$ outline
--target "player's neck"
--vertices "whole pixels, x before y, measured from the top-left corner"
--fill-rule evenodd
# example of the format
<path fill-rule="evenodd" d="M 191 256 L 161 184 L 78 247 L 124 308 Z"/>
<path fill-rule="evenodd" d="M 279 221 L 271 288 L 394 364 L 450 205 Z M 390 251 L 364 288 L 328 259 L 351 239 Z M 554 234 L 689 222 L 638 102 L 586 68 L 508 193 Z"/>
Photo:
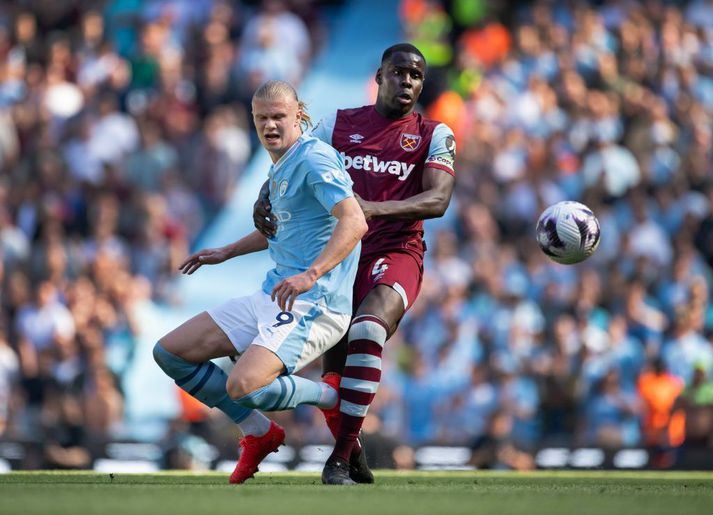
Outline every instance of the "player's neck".
<path fill-rule="evenodd" d="M 299 139 L 303 135 L 301 130 L 289 140 L 288 144 L 281 149 L 274 151 L 268 150 L 268 154 L 269 154 L 273 164 L 276 164 L 289 150 L 293 148 Z"/>
<path fill-rule="evenodd" d="M 383 117 L 392 120 L 396 120 L 405 118 L 409 116 L 413 113 L 413 108 L 412 108 L 405 112 L 399 109 L 395 108 L 390 108 L 383 104 L 377 101 L 374 105 L 376 112 Z"/>

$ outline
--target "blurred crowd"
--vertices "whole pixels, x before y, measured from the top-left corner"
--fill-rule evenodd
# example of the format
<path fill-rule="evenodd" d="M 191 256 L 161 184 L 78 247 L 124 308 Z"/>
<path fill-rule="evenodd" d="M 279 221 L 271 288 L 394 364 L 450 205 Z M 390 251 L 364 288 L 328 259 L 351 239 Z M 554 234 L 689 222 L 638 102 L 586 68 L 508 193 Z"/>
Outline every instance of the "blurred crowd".
<path fill-rule="evenodd" d="M 680 446 L 713 446 L 713 308 L 710 302 L 713 268 L 713 2 L 583 2 L 541 1 L 493 13 L 482 2 L 402 1 L 405 30 L 435 64 L 425 112 L 448 123 L 455 129 L 459 145 L 456 190 L 457 214 L 436 236 L 420 299 L 402 325 L 398 345 L 389 345 L 394 367 L 380 392 L 382 403 L 373 410 L 393 432 L 414 443 L 439 441 L 472 445 L 474 464 L 518 468 L 533 466 L 527 453 L 537 445 L 645 446 L 663 450 Z M 586 203 L 601 223 L 601 245 L 590 261 L 570 267 L 551 263 L 537 247 L 533 233 L 538 216 L 549 204 L 568 199 Z"/>
<path fill-rule="evenodd" d="M 470 446 L 473 466 L 525 469 L 534 467 L 533 450 L 540 445 L 643 446 L 663 452 L 683 446 L 713 446 L 713 167 L 713 4 L 712 0 L 492 3 L 476 0 L 401 0 L 400 11 L 404 32 L 424 53 L 430 66 L 421 104 L 425 114 L 450 124 L 458 141 L 457 185 L 451 210 L 432 235 L 422 294 L 386 348 L 383 381 L 364 428 L 369 445 L 386 466 L 413 467 L 415 446 L 432 443 Z M 255 6 L 215 0 L 126 0 L 54 2 L 0 2 L 0 431 L 8 438 L 47 441 L 38 465 L 87 467 L 94 447 L 112 438 L 123 414 L 122 379 L 132 360 L 137 311 L 146 301 L 176 302 L 171 288 L 177 266 L 201 231 L 231 195 L 254 145 L 246 103 L 254 86 L 268 78 L 283 78 L 298 85 L 323 37 L 319 3 L 267 1 Z M 555 265 L 537 248 L 534 223 L 544 207 L 564 199 L 584 201 L 599 218 L 602 234 L 599 249 L 587 262 L 574 266 Z M 183 396 L 183 417 L 172 424 L 163 444 L 191 455 L 191 432 L 218 446 L 235 446 L 233 429 L 220 414 L 210 413 Z M 305 407 L 276 415 L 294 443 L 328 442 L 330 437 L 316 409 Z M 304 372 L 318 378 L 318 364 Z"/>
<path fill-rule="evenodd" d="M 87 467 L 102 444 L 115 435 L 124 414 L 123 378 L 133 362 L 138 313 L 147 302 L 174 303 L 176 270 L 201 231 L 230 198 L 255 145 L 251 135 L 248 103 L 255 86 L 272 77 L 299 83 L 323 34 L 319 4 L 299 2 L 292 6 L 278 0 L 249 3 L 215 0 L 63 0 L 0 1 L 0 324 L 0 437 L 45 443 L 27 466 Z"/>

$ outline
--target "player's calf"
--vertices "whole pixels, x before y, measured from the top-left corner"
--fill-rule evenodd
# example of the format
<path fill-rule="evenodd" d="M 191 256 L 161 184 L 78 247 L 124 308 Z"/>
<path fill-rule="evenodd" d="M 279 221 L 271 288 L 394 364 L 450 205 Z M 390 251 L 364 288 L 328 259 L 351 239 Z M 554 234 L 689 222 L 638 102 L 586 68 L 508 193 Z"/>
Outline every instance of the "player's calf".
<path fill-rule="evenodd" d="M 175 384 L 194 397 L 209 407 L 216 407 L 222 411 L 238 424 L 250 414 L 250 410 L 236 403 L 229 398 L 226 389 L 227 376 L 222 370 L 210 361 L 206 361 L 198 363 L 191 363 L 165 349 L 159 341 L 153 349 L 153 355 L 156 362 L 163 371 L 174 380 Z"/>

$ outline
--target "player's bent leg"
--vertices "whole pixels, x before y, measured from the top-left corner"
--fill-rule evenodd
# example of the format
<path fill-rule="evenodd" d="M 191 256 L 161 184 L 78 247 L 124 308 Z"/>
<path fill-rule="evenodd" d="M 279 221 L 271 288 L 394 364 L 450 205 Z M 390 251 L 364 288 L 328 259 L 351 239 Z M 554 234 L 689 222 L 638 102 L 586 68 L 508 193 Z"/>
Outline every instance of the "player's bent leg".
<path fill-rule="evenodd" d="M 333 388 L 323 383 L 311 381 L 291 374 L 322 355 L 342 338 L 349 328 L 350 315 L 332 310 L 320 304 L 297 300 L 289 314 L 280 310 L 267 294 L 260 299 L 257 309 L 257 334 L 238 362 L 229 379 L 228 390 L 230 396 L 245 406 L 269 411 L 289 409 L 301 404 L 310 404 L 322 408 L 335 406 L 338 394 Z"/>
<path fill-rule="evenodd" d="M 294 375 L 282 375 L 285 370 L 283 362 L 272 351 L 258 345 L 253 345 L 241 356 L 228 381 L 228 391 L 233 399 L 245 407 L 267 411 L 274 411 L 290 409 L 302 404 L 308 404 L 320 407 L 333 408 L 337 402 L 337 392 L 331 385 L 316 382 Z"/>
<path fill-rule="evenodd" d="M 286 368 L 280 358 L 270 350 L 259 345 L 251 345 L 241 357 L 231 374 L 228 389 L 237 402 L 248 408 L 256 408 L 270 411 L 275 410 L 289 409 L 304 403 L 330 407 L 336 404 L 338 395 L 335 389 L 323 383 L 317 383 L 298 376 L 282 375 Z M 285 435 L 283 430 L 273 422 L 267 434 L 259 438 L 247 437 L 240 441 L 241 451 L 240 459 L 230 479 L 231 483 L 241 483 L 254 475 L 263 459 L 271 452 L 275 452 L 284 441 Z"/>
<path fill-rule="evenodd" d="M 237 400 L 271 383 L 285 371 L 284 365 L 278 356 L 267 348 L 257 345 L 250 345 L 240 357 L 230 374 L 227 385 L 227 390 L 232 399 Z"/>
<path fill-rule="evenodd" d="M 259 346 L 251 345 L 242 355 L 233 369 L 228 379 L 226 388 L 233 401 L 244 409 L 249 410 L 262 407 L 255 403 L 244 402 L 253 391 L 261 391 L 265 384 L 273 381 L 283 371 L 283 364 L 272 352 Z M 242 484 L 259 470 L 259 465 L 267 455 L 278 450 L 279 446 L 283 444 L 285 439 L 285 430 L 272 420 L 267 431 L 264 435 L 248 435 L 241 439 L 239 444 L 241 448 L 239 460 L 229 480 L 233 484 Z"/>
<path fill-rule="evenodd" d="M 155 346 L 153 350 L 154 359 L 161 369 L 182 389 L 210 407 L 216 407 L 225 413 L 236 423 L 240 423 L 250 414 L 250 410 L 239 405 L 230 399 L 226 389 L 227 375 L 209 359 L 234 354 L 235 349 L 220 328 L 215 324 L 207 313 L 201 313 L 162 338 Z"/>
<path fill-rule="evenodd" d="M 207 312 L 202 312 L 182 324 L 161 338 L 159 342 L 164 349 L 192 363 L 198 363 L 219 357 L 232 356 L 236 354 L 236 349 L 223 331 L 216 323 Z"/>
<path fill-rule="evenodd" d="M 244 436 L 240 442 L 242 450 L 238 464 L 230 477 L 230 483 L 242 483 L 253 475 L 258 469 L 258 465 L 267 454 L 277 449 L 284 441 L 285 435 L 283 429 L 260 413 L 241 405 L 230 398 L 227 391 L 228 376 L 209 359 L 217 357 L 236 354 L 236 349 L 222 330 L 207 313 L 201 313 L 162 338 L 154 347 L 154 359 L 166 374 L 173 378 L 177 385 L 210 407 L 217 407 L 236 422 Z"/>

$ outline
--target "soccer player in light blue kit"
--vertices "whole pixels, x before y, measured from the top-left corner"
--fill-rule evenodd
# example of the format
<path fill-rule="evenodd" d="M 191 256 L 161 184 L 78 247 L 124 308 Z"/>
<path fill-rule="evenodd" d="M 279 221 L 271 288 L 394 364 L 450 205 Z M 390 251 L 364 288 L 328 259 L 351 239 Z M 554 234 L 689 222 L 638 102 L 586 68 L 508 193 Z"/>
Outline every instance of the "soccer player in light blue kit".
<path fill-rule="evenodd" d="M 209 406 L 218 408 L 235 421 L 243 434 L 240 458 L 230 479 L 230 483 L 242 483 L 256 472 L 260 461 L 284 442 L 285 430 L 259 412 L 289 409 L 303 403 L 325 408 L 337 406 L 337 392 L 330 385 L 311 381 L 293 374 L 337 343 L 348 330 L 352 308 L 352 289 L 358 263 L 361 239 L 368 229 L 363 213 L 352 193 L 351 182 L 340 155 L 329 145 L 301 132 L 309 119 L 293 88 L 283 81 L 270 81 L 261 86 L 252 97 L 252 112 L 259 139 L 274 161 L 269 172 L 270 200 L 278 220 L 278 231 L 269 240 L 257 231 L 221 248 L 201 250 L 188 258 L 180 267 L 183 273 L 191 274 L 204 264 L 216 264 L 237 256 L 267 249 L 276 266 L 267 275 L 261 290 L 249 296 L 232 299 L 189 320 L 162 338 L 154 347 L 154 357 L 159 366 L 184 390 Z M 229 376 L 211 362 L 212 358 L 240 355 Z"/>

